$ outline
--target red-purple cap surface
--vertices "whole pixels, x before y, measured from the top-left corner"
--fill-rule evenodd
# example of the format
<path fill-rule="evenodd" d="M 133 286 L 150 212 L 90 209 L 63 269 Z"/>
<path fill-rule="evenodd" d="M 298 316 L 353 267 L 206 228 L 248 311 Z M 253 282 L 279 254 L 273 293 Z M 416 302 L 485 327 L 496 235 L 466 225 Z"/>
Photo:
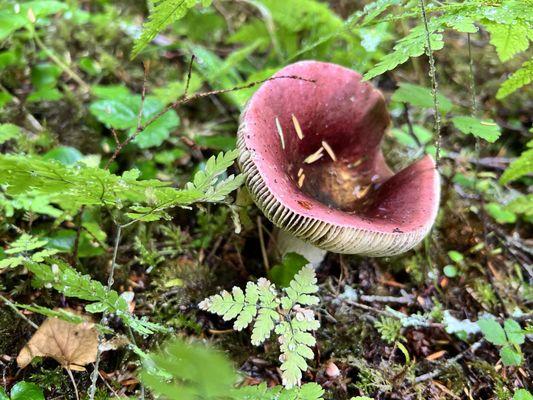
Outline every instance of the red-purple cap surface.
<path fill-rule="evenodd" d="M 361 74 L 334 64 L 312 61 L 303 61 L 285 67 L 273 76 L 296 76 L 307 80 L 284 78 L 271 80 L 263 84 L 251 99 L 242 115 L 238 136 L 238 145 L 241 151 L 239 162 L 251 194 L 257 205 L 274 224 L 298 237 L 326 250 L 342 253 L 388 256 L 407 251 L 421 241 L 433 225 L 439 205 L 440 179 L 432 158 L 428 155 L 396 174 L 386 165 L 380 146 L 383 135 L 390 126 L 390 119 L 382 94 L 370 84 L 361 81 Z"/>

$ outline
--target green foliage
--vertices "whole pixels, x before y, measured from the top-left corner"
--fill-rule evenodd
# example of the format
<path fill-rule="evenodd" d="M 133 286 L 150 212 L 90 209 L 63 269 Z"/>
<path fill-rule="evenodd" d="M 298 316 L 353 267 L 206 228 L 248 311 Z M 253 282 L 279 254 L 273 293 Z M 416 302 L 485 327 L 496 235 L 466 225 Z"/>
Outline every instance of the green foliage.
<path fill-rule="evenodd" d="M 395 45 L 392 51 L 385 56 L 370 70 L 364 75 L 364 79 L 368 80 L 382 74 L 387 71 L 391 70 L 404 63 L 413 57 L 418 57 L 424 54 L 426 46 L 427 40 L 426 32 L 423 26 L 417 26 L 410 30 L 408 35 L 399 40 Z M 429 36 L 432 50 L 441 50 L 444 46 L 443 37 L 442 33 L 438 32 L 435 24 L 430 24 Z"/>
<path fill-rule="evenodd" d="M 512 223 L 516 222 L 516 217 L 515 213 L 497 203 L 491 203 L 486 204 L 485 208 L 488 214 L 495 219 L 498 223 L 503 224 L 508 223 Z"/>
<path fill-rule="evenodd" d="M 218 179 L 233 162 L 238 154 L 235 150 L 210 157 L 204 169 L 196 173 L 192 182 L 187 184 L 184 189 L 180 190 L 168 187 L 168 183 L 155 180 L 138 180 L 139 171 L 135 170 L 128 171 L 119 176 L 115 175 L 104 169 L 82 165 L 69 166 L 37 157 L 30 158 L 26 156 L 0 155 L 0 169 L 10 173 L 0 175 L 0 184 L 8 185 L 5 193 L 14 197 L 22 195 L 47 196 L 49 202 L 56 204 L 67 211 L 74 213 L 82 206 L 102 206 L 122 208 L 126 204 L 134 204 L 126 215 L 133 219 L 152 221 L 168 217 L 165 210 L 179 206 L 185 206 L 198 202 L 220 202 L 230 193 L 242 184 L 244 177 L 231 175 L 224 179 Z"/>
<path fill-rule="evenodd" d="M 498 56 L 502 62 L 508 61 L 510 59 L 516 54 L 528 49 L 531 34 L 530 31 L 531 27 L 528 27 L 528 24 L 517 19 L 512 25 L 507 23 L 490 22 L 484 23 L 491 36 L 490 43 L 495 46 Z"/>
<path fill-rule="evenodd" d="M 274 266 L 270 269 L 268 273 L 268 277 L 278 286 L 283 288 L 289 286 L 294 277 L 308 262 L 304 257 L 296 253 L 288 253 L 285 254 L 281 263 Z"/>
<path fill-rule="evenodd" d="M 141 375 L 142 382 L 155 393 L 166 399 L 187 400 L 204 400 L 221 399 L 244 400 L 321 400 L 324 390 L 316 383 L 305 384 L 300 387 L 291 389 L 285 389 L 279 386 L 267 388 L 266 384 L 237 388 L 233 388 L 237 378 L 229 361 L 220 353 L 200 344 L 194 343 L 187 343 L 176 339 L 163 346 L 162 350 L 150 354 L 145 358 Z"/>
<path fill-rule="evenodd" d="M 476 118 L 467 116 L 458 116 L 451 119 L 456 128 L 465 134 L 470 134 L 485 140 L 491 143 L 495 142 L 499 137 L 501 133 L 499 126 L 495 122 L 491 120 L 480 120 Z"/>
<path fill-rule="evenodd" d="M 0 400 L 45 400 L 45 398 L 42 389 L 34 383 L 24 381 L 20 381 L 13 386 L 10 393 L 10 397 L 8 397 L 4 389 L 0 387 Z"/>
<path fill-rule="evenodd" d="M 208 400 L 225 398 L 228 392 L 232 389 L 235 379 L 231 365 L 222 354 L 208 349 L 204 346 L 175 340 L 165 345 L 161 351 L 151 354 L 144 362 L 144 367 L 141 377 L 142 382 L 154 392 L 167 399 L 186 400 L 193 400 L 197 399 Z"/>
<path fill-rule="evenodd" d="M 518 179 L 523 176 L 532 172 L 533 170 L 533 141 L 531 141 L 527 144 L 530 149 L 524 151 L 516 160 L 511 163 L 501 176 L 500 181 L 503 184 L 505 184 Z"/>
<path fill-rule="evenodd" d="M 401 321 L 395 318 L 386 317 L 382 317 L 380 320 L 375 322 L 374 325 L 380 334 L 382 339 L 387 343 L 391 344 L 399 340 L 405 340 L 401 334 L 402 325 Z"/>
<path fill-rule="evenodd" d="M 2 144 L 12 139 L 14 139 L 18 137 L 21 133 L 21 131 L 19 127 L 13 124 L 8 123 L 6 124 L 0 124 L 0 144 Z"/>
<path fill-rule="evenodd" d="M 41 262 L 46 258 L 56 254 L 58 251 L 54 249 L 44 249 L 43 247 L 47 244 L 47 240 L 42 240 L 23 233 L 19 238 L 10 244 L 10 247 L 3 252 L 8 256 L 0 260 L 0 271 L 5 268 L 14 268 L 24 264 L 26 261 Z"/>
<path fill-rule="evenodd" d="M 133 134 L 137 128 L 139 112 L 142 106 L 141 124 L 145 124 L 152 118 L 163 110 L 165 105 L 158 98 L 148 95 L 143 103 L 140 95 L 134 95 L 122 89 L 116 91 L 113 86 L 108 90 L 104 87 L 100 87 L 98 92 L 101 98 L 93 102 L 90 107 L 90 111 L 99 121 L 103 123 L 109 128 L 128 131 L 129 135 Z M 145 127 L 133 141 L 136 144 L 142 149 L 159 146 L 169 137 L 171 131 L 179 125 L 179 119 L 175 110 L 169 110 L 152 123 Z"/>
<path fill-rule="evenodd" d="M 480 319 L 478 324 L 486 340 L 495 345 L 500 346 L 500 354 L 503 364 L 507 366 L 518 366 L 522 364 L 523 358 L 520 347 L 525 341 L 525 335 L 520 326 L 516 321 L 509 319 L 505 320 L 503 327 L 496 321 L 492 319 Z"/>
<path fill-rule="evenodd" d="M 518 389 L 514 394 L 512 400 L 533 400 L 533 395 L 526 389 Z"/>
<path fill-rule="evenodd" d="M 501 100 L 502 99 L 513 93 L 517 90 L 529 84 L 533 81 L 533 60 L 529 60 L 524 62 L 522 66 L 508 77 L 501 85 L 496 95 L 496 98 Z"/>
<path fill-rule="evenodd" d="M 200 3 L 204 8 L 211 4 L 211 0 L 152 0 L 153 7 L 149 16 L 149 20 L 144 24 L 142 33 L 135 43 L 132 53 L 132 58 L 136 56 L 162 31 L 169 25 L 184 17 L 190 9 Z"/>
<path fill-rule="evenodd" d="M 87 312 L 94 313 L 113 313 L 122 319 L 124 323 L 139 333 L 144 335 L 151 334 L 155 332 L 167 332 L 166 328 L 160 325 L 150 322 L 143 318 L 139 319 L 130 313 L 126 300 L 115 291 L 108 289 L 99 282 L 94 280 L 88 275 L 83 275 L 78 272 L 59 259 L 51 259 L 46 263 L 26 262 L 25 265 L 35 276 L 37 286 L 42 287 L 51 287 L 68 297 L 72 297 L 91 302 L 85 308 Z"/>
<path fill-rule="evenodd" d="M 469 0 L 462 2 L 449 2 L 438 7 L 428 6 L 429 19 L 428 24 L 428 34 L 430 39 L 432 51 L 441 50 L 444 46 L 442 32 L 448 28 L 463 33 L 477 33 L 476 23 L 480 24 L 488 30 L 491 36 L 490 42 L 494 45 L 501 61 L 505 62 L 516 54 L 525 50 L 529 47 L 532 15 L 530 2 L 522 2 L 514 0 L 505 0 L 489 4 L 482 4 L 477 0 Z M 427 43 L 426 33 L 422 24 L 412 28 L 408 35 L 398 40 L 394 46 L 393 51 L 388 54 L 373 68 L 365 74 L 365 79 L 370 79 L 392 69 L 405 62 L 410 58 L 419 56 L 424 53 Z M 397 18 L 420 17 L 418 2 L 412 2 L 405 8 L 404 13 Z"/>
<path fill-rule="evenodd" d="M 226 321 L 235 319 L 234 329 L 238 331 L 245 328 L 254 321 L 252 333 L 252 344 L 259 345 L 269 338 L 273 329 L 277 335 L 281 352 L 280 357 L 283 383 L 286 388 L 291 388 L 301 384 L 302 373 L 308 369 L 306 360 L 314 357 L 311 347 L 315 345 L 315 338 L 308 332 L 318 329 L 319 325 L 312 310 L 301 306 L 317 305 L 319 298 L 311 294 L 318 292 L 314 270 L 310 267 L 302 267 L 294 277 L 288 287 L 284 289 L 284 295 L 278 294 L 273 284 L 264 278 L 260 278 L 256 284 L 249 282 L 244 293 L 239 287 L 234 287 L 231 293 L 224 291 L 219 294 L 211 296 L 200 303 L 199 308 L 220 315 Z"/>
<path fill-rule="evenodd" d="M 407 103 L 418 107 L 430 109 L 434 108 L 433 101 L 433 96 L 430 88 L 408 83 L 400 83 L 399 88 L 394 93 L 391 99 L 398 102 Z M 451 101 L 443 95 L 439 93 L 437 96 L 439 103 L 440 109 L 443 113 L 447 113 L 452 109 L 453 105 Z"/>

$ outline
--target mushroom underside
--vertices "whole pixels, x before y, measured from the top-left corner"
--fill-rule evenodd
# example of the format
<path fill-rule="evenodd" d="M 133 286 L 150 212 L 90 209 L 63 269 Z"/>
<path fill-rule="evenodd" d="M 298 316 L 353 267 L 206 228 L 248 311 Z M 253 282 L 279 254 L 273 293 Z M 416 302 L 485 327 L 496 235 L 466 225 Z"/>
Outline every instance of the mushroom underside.
<path fill-rule="evenodd" d="M 284 68 L 276 76 L 295 75 L 315 82 L 290 79 L 279 79 L 265 83 L 252 98 L 242 116 L 238 136 L 238 145 L 241 151 L 239 162 L 252 197 L 258 206 L 275 225 L 320 248 L 336 252 L 381 256 L 399 254 L 413 247 L 428 233 L 436 216 L 439 194 L 439 177 L 432 159 L 427 156 L 395 174 L 387 165 L 380 149 L 381 140 L 390 123 L 383 96 L 368 83 L 363 83 L 359 74 L 332 64 L 313 62 L 300 62 Z"/>

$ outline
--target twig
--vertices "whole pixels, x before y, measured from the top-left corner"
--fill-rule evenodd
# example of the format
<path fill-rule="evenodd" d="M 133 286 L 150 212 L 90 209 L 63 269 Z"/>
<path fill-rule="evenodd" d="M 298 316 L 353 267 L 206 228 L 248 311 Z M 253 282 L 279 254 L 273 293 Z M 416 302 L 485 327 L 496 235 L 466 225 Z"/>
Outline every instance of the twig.
<path fill-rule="evenodd" d="M 507 168 L 507 165 L 514 161 L 517 158 L 496 157 L 470 158 L 462 156 L 461 154 L 457 152 L 447 151 L 445 155 L 441 157 L 451 159 L 455 161 L 461 162 L 463 161 L 472 164 L 478 164 L 481 166 L 485 167 L 499 170 L 503 170 Z"/>
<path fill-rule="evenodd" d="M 46 46 L 41 40 L 37 34 L 34 34 L 33 37 L 35 41 L 39 48 L 44 51 L 51 60 L 56 64 L 75 81 L 81 86 L 84 92 L 90 92 L 90 86 L 84 82 L 82 78 L 78 75 L 67 65 L 56 56 L 53 51 Z"/>
<path fill-rule="evenodd" d="M 1 300 L 9 307 L 19 316 L 35 329 L 38 330 L 39 326 L 25 316 L 12 302 L 2 295 L 0 295 L 0 300 Z"/>
<path fill-rule="evenodd" d="M 464 351 L 446 361 L 444 367 L 434 369 L 433 371 L 419 376 L 415 378 L 415 383 L 420 383 L 434 378 L 441 374 L 445 370 L 452 364 L 460 360 L 465 357 L 467 353 L 471 352 L 475 352 L 481 345 L 484 340 L 485 339 L 481 339 Z"/>
<path fill-rule="evenodd" d="M 80 399 L 78 390 L 74 377 L 70 368 L 66 368 L 67 373 L 73 385 L 75 392 L 76 400 L 78 400 Z"/>
<path fill-rule="evenodd" d="M 401 314 L 408 318 L 409 316 L 402 313 L 398 311 L 392 310 L 396 312 L 394 313 L 388 310 L 384 310 L 366 305 L 352 300 L 346 299 L 342 299 L 343 302 L 349 305 L 384 316 L 398 319 L 400 314 Z M 410 325 L 408 326 L 421 327 L 428 327 L 442 329 L 444 328 L 444 324 L 427 321 L 422 325 Z"/>
<path fill-rule="evenodd" d="M 143 113 L 146 94 L 147 78 L 149 67 L 149 63 L 148 61 L 144 63 L 143 64 L 143 83 L 141 93 L 141 102 L 137 118 L 137 130 L 138 128 L 139 130 L 142 125 L 142 117 Z"/>
<path fill-rule="evenodd" d="M 195 58 L 195 56 L 196 55 L 192 54 L 189 65 L 185 89 L 184 92 L 183 97 L 187 97 L 191 79 L 192 73 L 192 69 Z"/>
<path fill-rule="evenodd" d="M 425 0 L 420 0 L 420 4 L 426 35 L 426 51 L 429 61 L 429 74 L 432 86 L 432 93 L 434 109 L 434 127 L 436 135 L 436 140 L 435 145 L 436 149 L 435 160 L 437 168 L 439 167 L 440 163 L 441 131 L 441 119 L 439 107 L 439 103 L 437 95 L 438 91 L 438 84 L 436 78 L 436 73 L 435 62 L 431 45 L 431 40 L 425 6 Z"/>
<path fill-rule="evenodd" d="M 211 91 L 198 93 L 185 97 L 181 97 L 171 104 L 166 107 L 151 118 L 142 126 L 138 126 L 135 132 L 117 146 L 113 154 L 106 164 L 105 169 L 109 168 L 110 164 L 114 161 L 123 148 L 131 142 L 150 125 L 167 112 L 178 107 L 183 104 L 206 97 L 222 94 L 234 91 L 246 89 L 268 81 L 280 79 L 295 79 L 313 83 L 316 81 L 314 80 L 307 79 L 292 75 L 287 76 L 280 76 L 252 82 L 241 86 L 237 86 L 229 89 L 222 89 Z"/>
<path fill-rule="evenodd" d="M 415 133 L 413 127 L 410 117 L 409 112 L 409 108 L 407 103 L 403 103 L 404 113 L 405 118 L 407 125 L 409 134 L 415 141 L 418 147 L 422 148 L 423 146 L 419 139 Z"/>
<path fill-rule="evenodd" d="M 112 392 L 114 396 L 120 398 L 120 396 L 112 387 L 107 381 L 102 374 L 101 374 L 99 370 L 98 373 L 100 377 L 108 389 Z"/>
<path fill-rule="evenodd" d="M 402 296 L 398 297 L 394 296 L 390 296 L 368 295 L 360 295 L 360 300 L 371 303 L 375 302 L 388 303 L 411 304 L 414 302 L 415 296 L 406 293 Z"/>
<path fill-rule="evenodd" d="M 97 353 L 94 368 L 91 374 L 91 385 L 89 389 L 89 399 L 94 400 L 96 392 L 96 386 L 99 374 L 99 366 L 101 355 L 101 351 L 100 346 L 103 340 L 103 336 L 100 332 L 98 335 L 98 342 Z M 114 282 L 114 274 L 116 266 L 116 262 L 121 235 L 123 227 L 122 225 L 118 224 L 114 247 L 110 274 L 109 275 L 107 285 L 108 290 L 111 289 Z M 105 313 L 103 313 L 100 323 L 102 325 L 107 325 L 107 317 Z"/>
<path fill-rule="evenodd" d="M 44 128 L 34 116 L 30 113 L 29 113 L 24 105 L 16 96 L 12 94 L 0 83 L 0 90 L 5 92 L 11 95 L 11 101 L 16 105 L 20 107 L 20 111 L 21 111 L 26 114 L 25 115 L 27 121 L 35 131 L 40 132 L 44 131 Z"/>

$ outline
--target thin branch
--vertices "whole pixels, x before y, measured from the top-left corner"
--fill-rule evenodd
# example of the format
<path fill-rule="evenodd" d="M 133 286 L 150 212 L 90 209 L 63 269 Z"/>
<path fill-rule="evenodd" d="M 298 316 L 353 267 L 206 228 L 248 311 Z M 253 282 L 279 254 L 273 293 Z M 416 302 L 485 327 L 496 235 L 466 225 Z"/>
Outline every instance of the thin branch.
<path fill-rule="evenodd" d="M 45 45 L 41 40 L 37 34 L 34 34 L 33 37 L 39 48 L 56 64 L 68 75 L 81 86 L 84 92 L 90 92 L 90 86 L 84 82 L 82 78 L 77 74 L 67 65 L 56 56 L 54 52 Z"/>
<path fill-rule="evenodd" d="M 76 400 L 78 400 L 80 399 L 77 385 L 76 384 L 74 377 L 70 368 L 66 368 L 67 373 L 73 385 L 75 392 Z"/>
<path fill-rule="evenodd" d="M 409 107 L 407 103 L 403 103 L 404 113 L 405 118 L 408 129 L 409 134 L 413 139 L 416 143 L 418 147 L 422 148 L 423 146 L 419 139 L 415 133 L 413 127 L 412 122 L 410 118 L 409 111 Z"/>
<path fill-rule="evenodd" d="M 222 89 L 211 91 L 198 93 L 185 97 L 181 97 L 177 100 L 163 109 L 147 121 L 144 125 L 137 127 L 136 131 L 117 146 L 113 154 L 106 164 L 105 169 L 108 169 L 110 165 L 116 158 L 123 148 L 130 143 L 150 125 L 163 115 L 172 109 L 175 109 L 183 104 L 196 100 L 207 97 L 250 88 L 262 83 L 273 80 L 282 79 L 294 79 L 314 83 L 317 81 L 291 75 L 287 76 L 280 76 L 252 82 L 241 86 L 237 86 L 229 89 Z"/>
<path fill-rule="evenodd" d="M 137 118 L 137 130 L 138 128 L 139 130 L 142 125 L 142 119 L 143 113 L 146 94 L 147 78 L 148 73 L 149 69 L 149 63 L 148 61 L 144 63 L 143 64 L 143 68 L 144 72 L 143 77 L 143 82 L 141 94 L 141 102 Z"/>
<path fill-rule="evenodd" d="M 187 97 L 191 79 L 192 73 L 192 69 L 195 58 L 195 56 L 196 55 L 192 54 L 189 64 L 187 77 L 186 84 L 183 96 L 181 97 Z"/>
<path fill-rule="evenodd" d="M 39 326 L 25 316 L 12 302 L 2 295 L 0 295 L 0 300 L 1 300 L 9 307 L 19 316 L 35 329 L 38 330 Z"/>
<path fill-rule="evenodd" d="M 359 297 L 362 301 L 371 303 L 375 302 L 388 303 L 411 304 L 415 301 L 415 296 L 406 293 L 400 297 L 392 296 L 366 295 L 362 295 Z"/>
<path fill-rule="evenodd" d="M 474 352 L 480 347 L 484 340 L 485 339 L 481 339 L 464 351 L 446 361 L 443 367 L 434 369 L 433 371 L 422 375 L 415 378 L 415 383 L 420 383 L 425 381 L 430 380 L 438 376 L 443 373 L 446 369 L 450 367 L 450 365 L 460 360 L 466 356 L 470 352 Z"/>
<path fill-rule="evenodd" d="M 432 86 L 432 93 L 434 109 L 434 127 L 436 135 L 436 140 L 435 145 L 436 149 L 435 160 L 438 169 L 440 162 L 441 132 L 441 117 L 439 109 L 438 90 L 438 84 L 436 78 L 436 73 L 435 62 L 431 45 L 431 39 L 426 12 L 425 4 L 425 0 L 420 0 L 420 4 L 426 35 L 426 48 L 429 61 L 429 74 Z"/>
<path fill-rule="evenodd" d="M 98 337 L 98 342 L 97 353 L 94 368 L 91 374 L 91 385 L 89 389 L 89 399 L 94 400 L 96 392 L 96 386 L 99 374 L 99 365 L 101 357 L 101 349 L 100 347 L 103 340 L 103 334 L 99 332 Z M 116 266 L 116 262 L 123 226 L 118 224 L 117 227 L 117 232 L 115 238 L 111 268 L 111 270 L 108 278 L 107 287 L 109 291 L 114 283 L 114 274 Z M 107 325 L 107 318 L 106 313 L 103 313 L 100 323 L 102 325 Z"/>

